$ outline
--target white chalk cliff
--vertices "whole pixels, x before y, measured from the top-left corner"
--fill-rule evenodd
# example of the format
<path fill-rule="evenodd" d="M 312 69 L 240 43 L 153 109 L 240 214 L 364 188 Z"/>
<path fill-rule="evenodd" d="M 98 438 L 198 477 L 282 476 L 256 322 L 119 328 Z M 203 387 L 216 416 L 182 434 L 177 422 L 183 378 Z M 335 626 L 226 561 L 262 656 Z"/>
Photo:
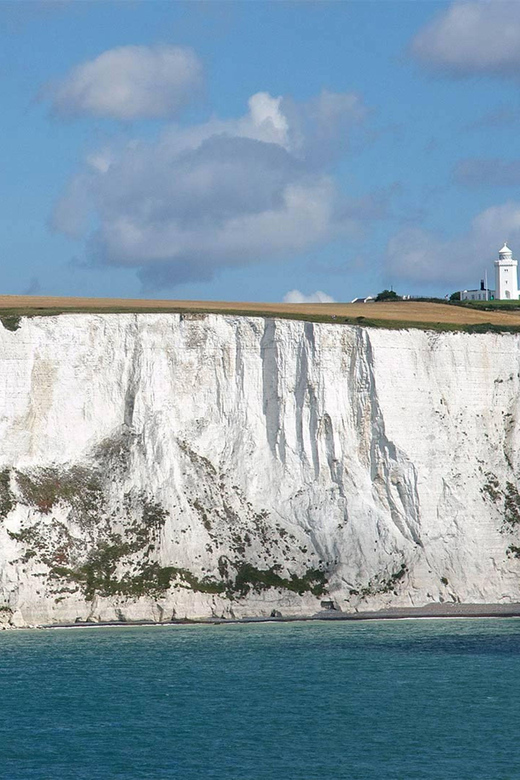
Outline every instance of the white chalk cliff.
<path fill-rule="evenodd" d="M 520 602 L 520 335 L 438 334 L 421 330 L 399 331 L 224 315 L 128 314 L 76 314 L 23 319 L 15 332 L 0 326 L 0 624 L 24 625 L 90 619 L 155 619 L 214 616 L 305 615 L 318 613 L 322 601 L 333 601 L 343 611 L 436 602 Z"/>

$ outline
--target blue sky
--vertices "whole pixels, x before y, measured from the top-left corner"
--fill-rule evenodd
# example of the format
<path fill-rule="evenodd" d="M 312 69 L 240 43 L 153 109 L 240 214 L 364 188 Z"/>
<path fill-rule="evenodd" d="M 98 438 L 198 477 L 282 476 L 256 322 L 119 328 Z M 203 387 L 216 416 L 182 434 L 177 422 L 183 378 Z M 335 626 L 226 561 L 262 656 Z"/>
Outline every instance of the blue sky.
<path fill-rule="evenodd" d="M 516 2 L 396 2 L 392 0 L 347 2 L 134 2 L 6 0 L 0 4 L 0 87 L 2 95 L 0 173 L 2 254 L 1 283 L 5 293 L 277 301 L 324 293 L 340 301 L 392 287 L 401 293 L 443 294 L 477 285 L 505 238 L 520 255 L 520 4 Z"/>

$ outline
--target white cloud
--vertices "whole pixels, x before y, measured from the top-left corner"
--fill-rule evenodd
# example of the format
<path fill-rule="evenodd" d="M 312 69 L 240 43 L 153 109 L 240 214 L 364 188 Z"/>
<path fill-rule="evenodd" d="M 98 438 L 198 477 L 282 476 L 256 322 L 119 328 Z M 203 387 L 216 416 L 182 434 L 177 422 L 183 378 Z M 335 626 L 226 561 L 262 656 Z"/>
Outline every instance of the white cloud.
<path fill-rule="evenodd" d="M 298 159 L 305 161 L 306 165 L 320 166 L 347 151 L 353 129 L 359 128 L 367 117 L 368 111 L 358 93 L 332 93 L 325 90 L 309 101 L 300 103 L 283 96 L 273 97 L 267 92 L 256 93 L 248 99 L 248 112 L 240 118 L 223 120 L 213 117 L 207 122 L 185 128 L 173 124 L 164 132 L 161 142 L 172 154 L 199 147 L 203 141 L 218 135 L 245 138 L 281 146 Z"/>
<path fill-rule="evenodd" d="M 248 100 L 249 113 L 238 123 L 237 134 L 242 136 L 275 143 L 287 147 L 289 126 L 287 119 L 280 107 L 282 97 L 274 98 L 267 93 L 262 92 L 254 95 Z"/>
<path fill-rule="evenodd" d="M 500 0 L 473 0 L 469 2 L 455 2 L 417 33 L 411 44 L 411 51 L 414 56 L 425 64 L 458 76 L 481 74 L 512 76 L 520 76 L 520 3 Z"/>
<path fill-rule="evenodd" d="M 332 303 L 336 300 L 322 291 L 317 291 L 308 295 L 303 294 L 300 290 L 295 289 L 290 291 L 284 296 L 283 301 L 285 303 Z"/>
<path fill-rule="evenodd" d="M 42 92 L 42 97 L 49 99 L 55 114 L 67 117 L 90 115 L 127 121 L 148 118 L 165 118 L 173 115 L 191 98 L 200 86 L 202 78 L 202 65 L 192 49 L 174 46 L 159 45 L 150 47 L 144 46 L 124 46 L 106 51 L 93 60 L 78 65 L 62 79 L 47 85 Z"/>
<path fill-rule="evenodd" d="M 346 130 L 361 123 L 366 112 L 358 95 L 324 95 L 301 105 L 263 92 L 251 96 L 245 116 L 223 121 L 215 117 L 204 123 L 186 128 L 168 125 L 155 142 L 132 141 L 121 148 L 102 149 L 89 155 L 84 168 L 71 182 L 54 211 L 53 224 L 60 231 L 77 237 L 94 220 L 98 226 L 89 238 L 89 253 L 95 262 L 136 268 L 145 285 L 151 288 L 212 277 L 219 268 L 281 258 L 285 258 L 341 236 L 360 234 L 361 226 L 384 215 L 386 198 L 380 194 L 359 200 L 342 197 L 328 171 L 329 160 L 317 154 L 325 130 L 335 140 L 335 155 L 346 149 L 350 135 Z"/>
<path fill-rule="evenodd" d="M 395 280 L 452 285 L 472 286 L 477 284 L 486 268 L 489 272 L 503 242 L 507 240 L 516 255 L 520 257 L 520 202 L 510 202 L 490 207 L 476 216 L 467 232 L 449 239 L 441 239 L 431 232 L 418 228 L 403 230 L 389 241 L 386 260 L 387 269 Z"/>

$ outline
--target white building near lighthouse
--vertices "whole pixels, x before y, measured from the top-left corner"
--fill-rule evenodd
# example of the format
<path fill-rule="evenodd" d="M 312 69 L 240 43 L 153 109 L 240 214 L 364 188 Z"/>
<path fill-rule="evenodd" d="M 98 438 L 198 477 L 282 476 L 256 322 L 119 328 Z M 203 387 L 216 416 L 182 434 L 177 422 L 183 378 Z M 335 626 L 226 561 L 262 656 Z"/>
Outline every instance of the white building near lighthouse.
<path fill-rule="evenodd" d="M 519 296 L 518 283 L 518 261 L 514 260 L 511 249 L 507 247 L 507 241 L 499 252 L 499 257 L 495 262 L 495 275 L 496 299 L 501 300 L 518 300 Z"/>
<path fill-rule="evenodd" d="M 495 290 L 488 289 L 485 279 L 482 279 L 480 285 L 480 289 L 464 290 L 460 291 L 460 300 L 470 300 L 485 301 L 492 300 L 496 297 L 495 294 Z"/>

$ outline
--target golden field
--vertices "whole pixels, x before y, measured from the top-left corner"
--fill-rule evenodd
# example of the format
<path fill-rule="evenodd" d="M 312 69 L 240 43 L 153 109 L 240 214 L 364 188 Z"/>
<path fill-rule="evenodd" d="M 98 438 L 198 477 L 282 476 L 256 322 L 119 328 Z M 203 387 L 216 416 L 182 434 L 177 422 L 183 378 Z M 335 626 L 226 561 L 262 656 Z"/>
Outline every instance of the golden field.
<path fill-rule="evenodd" d="M 277 316 L 299 319 L 322 321 L 356 321 L 360 318 L 366 318 L 368 324 L 383 326 L 386 321 L 391 327 L 411 325 L 415 327 L 433 325 L 461 326 L 485 324 L 515 328 L 520 327 L 520 310 L 489 311 L 437 303 L 410 301 L 353 304 L 349 303 L 305 304 L 206 301 L 88 298 L 13 295 L 0 296 L 0 314 L 22 316 L 48 315 L 61 313 L 160 312 L 201 312 L 267 316 Z"/>

